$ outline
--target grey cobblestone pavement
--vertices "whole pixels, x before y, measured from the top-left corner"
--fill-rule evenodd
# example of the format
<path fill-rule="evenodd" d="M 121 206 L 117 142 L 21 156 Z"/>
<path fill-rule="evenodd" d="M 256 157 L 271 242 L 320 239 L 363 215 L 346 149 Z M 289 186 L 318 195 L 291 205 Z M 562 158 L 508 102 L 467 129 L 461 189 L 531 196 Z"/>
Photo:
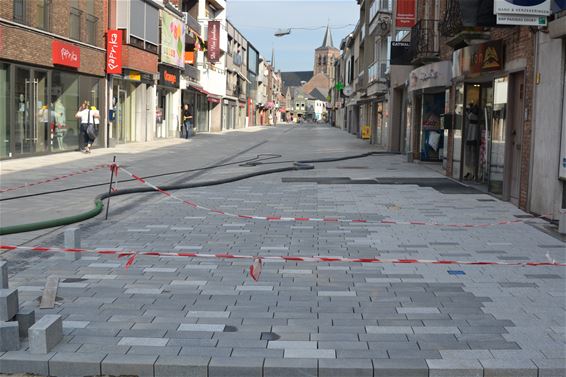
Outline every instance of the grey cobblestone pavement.
<path fill-rule="evenodd" d="M 63 316 L 64 339 L 49 355 L 30 355 L 25 342 L 21 350 L 0 355 L 0 372 L 31 372 L 43 375 L 238 376 L 484 376 L 566 376 L 566 269 L 562 267 L 530 267 L 406 264 L 324 263 L 266 261 L 258 283 L 248 277 L 249 260 L 139 257 L 129 269 L 124 268 L 125 260 L 111 256 L 89 255 L 75 261 L 57 254 L 14 251 L 3 254 L 17 272 L 11 278 L 11 287 L 18 287 L 21 306 L 35 309 L 38 316 L 57 313 Z M 258 255 L 333 256 L 463 260 L 468 261 L 566 261 L 565 242 L 538 230 L 544 221 L 533 218 L 523 223 L 477 228 L 384 224 L 297 222 L 271 222 L 236 219 L 192 208 L 158 194 L 146 194 L 133 198 L 113 200 L 109 221 L 96 218 L 81 225 L 84 248 L 148 251 L 180 251 Z M 489 223 L 504 219 L 523 218 L 527 215 L 512 205 L 479 192 L 453 193 L 413 184 L 326 184 L 307 182 L 299 178 L 349 177 L 356 180 L 382 177 L 444 178 L 424 165 L 406 163 L 401 156 L 373 156 L 367 158 L 316 165 L 316 170 L 281 173 L 220 186 L 176 191 L 179 196 L 213 208 L 247 215 L 411 220 L 471 224 Z M 223 135 L 231 144 L 210 150 L 215 139 L 206 135 L 188 144 L 174 145 L 133 156 L 121 155 L 130 170 L 139 175 L 179 169 L 179 164 L 194 167 L 216 162 L 256 146 L 236 159 L 262 153 L 281 153 L 284 160 L 357 154 L 373 150 L 369 145 L 335 129 L 313 126 L 300 128 L 281 127 Z M 1 242 L 62 246 L 62 235 L 58 232 L 2 237 Z M 55 309 L 38 309 L 38 299 L 49 275 L 61 277 Z M 194 180 L 214 179 L 275 166 L 267 165 L 252 168 L 230 167 L 209 171 Z M 106 171 L 76 181 L 82 184 L 106 177 Z M 4 173 L 2 186 L 10 186 L 18 181 Z M 49 204 L 37 201 L 38 210 L 52 213 Z M 48 176 L 54 168 L 42 167 L 35 169 Z M 109 155 L 92 157 L 96 163 L 107 160 Z M 33 217 L 27 208 L 22 218 Z M 152 180 L 160 184 L 172 177 Z M 94 189 L 81 193 L 89 198 Z M 70 182 L 58 182 L 56 187 L 63 187 Z M 77 200 L 78 193 L 67 198 Z"/>

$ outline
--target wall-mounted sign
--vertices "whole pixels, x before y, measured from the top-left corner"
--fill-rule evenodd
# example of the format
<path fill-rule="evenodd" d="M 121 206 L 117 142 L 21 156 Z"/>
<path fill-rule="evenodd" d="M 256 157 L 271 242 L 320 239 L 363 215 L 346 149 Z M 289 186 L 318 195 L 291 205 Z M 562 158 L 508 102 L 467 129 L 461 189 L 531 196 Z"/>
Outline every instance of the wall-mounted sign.
<path fill-rule="evenodd" d="M 551 6 L 552 0 L 494 0 L 494 14 L 504 14 L 527 15 L 536 16 L 534 15 L 547 16 L 551 14 Z"/>
<path fill-rule="evenodd" d="M 208 21 L 208 39 L 207 58 L 209 62 L 214 63 L 218 62 L 220 59 L 220 21 Z"/>
<path fill-rule="evenodd" d="M 185 37 L 185 24 L 180 20 L 162 10 L 161 15 L 162 26 L 161 29 L 161 62 L 173 65 L 180 67 L 184 67 Z"/>
<path fill-rule="evenodd" d="M 353 94 L 353 88 L 350 86 L 346 86 L 345 88 L 344 86 L 343 93 L 344 95 L 349 97 L 350 96 Z"/>
<path fill-rule="evenodd" d="M 476 75 L 482 72 L 497 71 L 502 70 L 504 66 L 503 55 L 504 48 L 501 40 L 498 40 L 470 46 L 454 51 L 453 56 L 452 76 L 456 77 L 464 75 Z"/>
<path fill-rule="evenodd" d="M 53 64 L 66 66 L 76 68 L 80 68 L 80 48 L 74 45 L 55 40 L 52 40 L 52 56 Z"/>
<path fill-rule="evenodd" d="M 416 21 L 416 9 L 417 11 L 416 2 L 418 0 L 398 0 L 397 3 L 395 21 L 397 29 L 409 29 L 416 25 Z"/>
<path fill-rule="evenodd" d="M 107 51 L 106 72 L 109 74 L 122 74 L 122 30 L 108 30 L 107 35 Z"/>
<path fill-rule="evenodd" d="M 409 92 L 422 89 L 441 87 L 447 87 L 451 85 L 451 61 L 442 61 L 440 62 L 432 63 L 418 68 L 412 71 L 409 76 L 409 83 L 408 90 Z"/>
<path fill-rule="evenodd" d="M 391 44 L 391 56 L 390 65 L 411 65 L 412 58 L 411 51 L 411 42 L 404 42 L 393 41 Z"/>
<path fill-rule="evenodd" d="M 152 85 L 154 84 L 153 75 L 149 73 L 142 72 L 135 70 L 124 68 L 122 73 L 122 77 L 127 80 L 131 81 L 144 83 L 147 84 Z"/>
<path fill-rule="evenodd" d="M 179 88 L 179 83 L 180 71 L 177 69 L 164 66 L 160 65 L 159 68 L 159 74 L 160 76 L 159 81 L 159 85 L 174 88 Z"/>
<path fill-rule="evenodd" d="M 194 64 L 195 56 L 195 55 L 194 51 L 185 51 L 185 64 Z"/>
<path fill-rule="evenodd" d="M 497 14 L 497 24 L 500 25 L 530 26 L 547 26 L 548 22 L 546 16 L 519 15 L 511 14 Z"/>

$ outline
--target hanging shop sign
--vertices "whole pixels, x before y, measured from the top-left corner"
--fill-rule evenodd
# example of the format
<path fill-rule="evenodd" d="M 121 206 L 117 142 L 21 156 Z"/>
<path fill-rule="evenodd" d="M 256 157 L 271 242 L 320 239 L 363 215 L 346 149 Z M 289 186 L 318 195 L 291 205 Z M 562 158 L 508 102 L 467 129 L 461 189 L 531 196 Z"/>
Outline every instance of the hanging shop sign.
<path fill-rule="evenodd" d="M 194 51 L 186 51 L 185 54 L 185 64 L 194 64 L 195 56 L 195 55 Z"/>
<path fill-rule="evenodd" d="M 409 76 L 409 82 L 408 91 L 411 92 L 417 90 L 442 87 L 447 87 L 451 85 L 452 73 L 451 75 L 452 66 L 450 61 L 442 61 L 440 62 L 432 63 L 418 68 L 412 71 Z"/>
<path fill-rule="evenodd" d="M 520 15 L 543 16 L 547 16 L 551 14 L 551 8 L 552 0 L 494 0 L 494 14 L 509 14 Z"/>
<path fill-rule="evenodd" d="M 416 25 L 416 9 L 417 11 L 416 2 L 418 0 L 397 0 L 396 14 L 395 21 L 397 29 L 409 29 Z"/>
<path fill-rule="evenodd" d="M 208 21 L 208 41 L 207 58 L 210 63 L 217 63 L 220 59 L 220 21 Z"/>
<path fill-rule="evenodd" d="M 160 65 L 159 68 L 159 80 L 158 84 L 162 86 L 174 88 L 179 88 L 180 75 L 180 71 L 177 69 L 164 66 Z"/>
<path fill-rule="evenodd" d="M 74 45 L 56 40 L 52 40 L 52 56 L 53 64 L 58 65 L 66 66 L 76 68 L 80 68 L 80 48 Z"/>
<path fill-rule="evenodd" d="M 470 46 L 454 51 L 452 62 L 452 76 L 457 77 L 465 75 L 477 75 L 483 72 L 498 71 L 504 68 L 503 54 L 504 48 L 502 40 L 497 40 Z"/>
<path fill-rule="evenodd" d="M 162 10 L 161 15 L 162 26 L 161 29 L 161 62 L 180 67 L 183 67 L 185 62 L 185 24 L 180 20 Z"/>
<path fill-rule="evenodd" d="M 122 74 L 122 30 L 108 30 L 107 35 L 107 51 L 106 72 L 109 74 Z"/>
<path fill-rule="evenodd" d="M 391 44 L 391 56 L 390 65 L 411 65 L 412 56 L 411 51 L 411 43 L 407 42 L 393 41 Z"/>

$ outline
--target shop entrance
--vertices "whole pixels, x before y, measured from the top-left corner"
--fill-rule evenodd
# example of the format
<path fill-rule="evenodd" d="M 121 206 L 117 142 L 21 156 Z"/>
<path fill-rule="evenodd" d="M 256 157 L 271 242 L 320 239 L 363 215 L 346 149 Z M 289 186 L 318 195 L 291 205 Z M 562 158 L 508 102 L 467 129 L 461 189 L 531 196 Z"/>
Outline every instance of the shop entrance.
<path fill-rule="evenodd" d="M 524 72 L 521 72 L 510 75 L 509 86 L 509 99 L 510 105 L 508 139 L 510 142 L 506 152 L 509 163 L 507 170 L 508 174 L 507 182 L 509 189 L 504 191 L 504 199 L 509 200 L 514 204 L 518 206 L 520 194 L 521 162 L 522 142 L 524 115 Z"/>
<path fill-rule="evenodd" d="M 16 155 L 25 155 L 40 152 L 47 152 L 51 150 L 52 144 L 52 133 L 50 128 L 51 120 L 48 99 L 48 76 L 47 71 L 16 67 L 15 72 L 14 86 L 15 90 L 14 104 L 15 114 L 13 145 L 12 149 Z"/>

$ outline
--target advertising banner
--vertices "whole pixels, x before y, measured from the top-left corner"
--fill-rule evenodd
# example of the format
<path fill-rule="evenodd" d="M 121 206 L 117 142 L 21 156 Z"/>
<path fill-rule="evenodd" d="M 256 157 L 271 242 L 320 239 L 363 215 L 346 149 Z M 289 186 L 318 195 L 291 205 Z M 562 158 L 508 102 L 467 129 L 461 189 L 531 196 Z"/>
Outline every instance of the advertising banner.
<path fill-rule="evenodd" d="M 397 3 L 396 13 L 395 20 L 397 29 L 409 29 L 416 25 L 416 11 L 417 10 L 416 3 L 417 0 L 398 0 Z"/>
<path fill-rule="evenodd" d="M 534 15 L 543 16 L 547 16 L 551 14 L 551 5 L 553 0 L 494 0 L 494 14 L 504 14 L 527 15 L 536 16 Z"/>
<path fill-rule="evenodd" d="M 185 61 L 185 26 L 183 22 L 163 10 L 161 13 L 162 26 L 161 31 L 161 62 L 173 65 L 180 67 L 184 67 Z"/>
<path fill-rule="evenodd" d="M 457 50 L 453 52 L 452 66 L 452 73 L 453 77 L 458 77 L 464 75 L 476 75 L 485 72 L 502 70 L 504 66 L 503 55 L 504 47 L 501 40 L 498 40 L 470 46 Z"/>
<path fill-rule="evenodd" d="M 106 72 L 109 74 L 122 74 L 122 30 L 108 30 L 107 35 L 107 53 Z"/>
<path fill-rule="evenodd" d="M 207 58 L 209 62 L 214 63 L 218 62 L 220 59 L 220 21 L 208 21 L 208 39 Z"/>
<path fill-rule="evenodd" d="M 52 54 L 53 64 L 61 65 L 76 68 L 80 68 L 80 48 L 74 45 L 56 40 L 52 40 Z"/>

